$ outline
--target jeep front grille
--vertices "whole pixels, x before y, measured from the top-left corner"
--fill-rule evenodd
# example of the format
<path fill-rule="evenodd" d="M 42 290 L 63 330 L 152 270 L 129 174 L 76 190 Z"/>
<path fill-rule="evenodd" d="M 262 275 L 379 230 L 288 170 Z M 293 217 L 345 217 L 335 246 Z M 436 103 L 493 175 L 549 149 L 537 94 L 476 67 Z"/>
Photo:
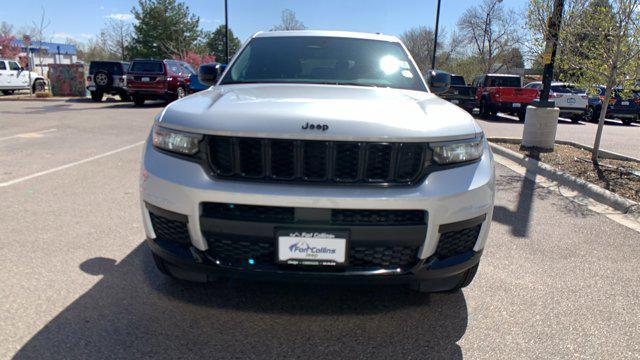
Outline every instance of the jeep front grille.
<path fill-rule="evenodd" d="M 208 141 L 209 153 L 209 163 L 215 176 L 221 178 L 274 182 L 344 184 L 410 185 L 424 176 L 426 167 L 430 164 L 431 153 L 426 143 L 390 143 L 265 139 L 234 137 L 211 136 Z"/>

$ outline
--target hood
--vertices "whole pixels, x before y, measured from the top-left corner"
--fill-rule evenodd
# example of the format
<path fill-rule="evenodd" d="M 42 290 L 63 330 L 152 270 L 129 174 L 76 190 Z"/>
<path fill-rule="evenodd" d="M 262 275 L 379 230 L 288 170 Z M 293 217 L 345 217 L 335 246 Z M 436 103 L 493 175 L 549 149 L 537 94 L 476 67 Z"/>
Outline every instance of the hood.
<path fill-rule="evenodd" d="M 482 131 L 468 113 L 430 93 L 404 90 L 367 87 L 302 84 L 243 84 L 218 86 L 182 99 L 167 106 L 158 120 L 166 127 L 199 133 L 253 137 L 358 141 L 432 141 L 451 140 L 474 137 Z"/>

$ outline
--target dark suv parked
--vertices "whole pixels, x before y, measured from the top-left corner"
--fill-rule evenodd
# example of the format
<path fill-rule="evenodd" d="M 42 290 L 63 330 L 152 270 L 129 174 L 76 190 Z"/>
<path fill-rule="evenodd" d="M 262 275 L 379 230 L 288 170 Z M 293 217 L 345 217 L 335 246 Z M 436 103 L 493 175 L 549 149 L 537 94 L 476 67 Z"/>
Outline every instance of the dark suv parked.
<path fill-rule="evenodd" d="M 614 89 L 609 103 L 607 107 L 606 114 L 607 118 L 619 119 L 625 125 L 629 125 L 633 122 L 638 122 L 640 109 L 640 92 L 630 90 Z M 589 98 L 589 106 L 584 120 L 591 122 L 597 122 L 600 116 L 602 109 L 602 103 L 604 99 L 605 89 L 604 85 L 597 87 L 598 93 Z"/>
<path fill-rule="evenodd" d="M 131 101 L 127 89 L 126 72 L 129 66 L 129 62 L 111 61 L 92 61 L 89 66 L 89 74 L 87 77 L 87 89 L 91 92 L 91 97 L 95 102 L 100 102 L 105 94 L 118 95 L 124 101 Z"/>
<path fill-rule="evenodd" d="M 143 105 L 146 100 L 159 100 L 172 101 L 186 96 L 189 85 L 189 77 L 192 75 L 193 71 L 187 63 L 175 60 L 133 60 L 127 74 L 127 82 L 132 99 L 137 106 Z"/>

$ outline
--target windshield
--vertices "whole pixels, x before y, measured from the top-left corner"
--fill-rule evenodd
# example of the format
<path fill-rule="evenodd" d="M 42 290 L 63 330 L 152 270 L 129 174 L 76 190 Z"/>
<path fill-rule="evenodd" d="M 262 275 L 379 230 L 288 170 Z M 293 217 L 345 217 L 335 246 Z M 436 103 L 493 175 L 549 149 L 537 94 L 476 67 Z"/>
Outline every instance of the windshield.
<path fill-rule="evenodd" d="M 552 85 L 550 89 L 552 92 L 566 94 L 585 94 L 586 92 L 585 90 L 577 88 L 576 87 L 572 85 L 563 84 L 561 85 Z"/>
<path fill-rule="evenodd" d="M 454 86 L 465 86 L 466 84 L 463 76 L 456 75 L 452 75 L 451 78 L 451 85 Z"/>
<path fill-rule="evenodd" d="M 91 62 L 89 69 L 89 74 L 93 75 L 99 71 L 105 71 L 110 74 L 115 75 L 123 75 L 125 66 L 119 62 Z"/>
<path fill-rule="evenodd" d="M 164 73 L 164 64 L 159 61 L 134 61 L 131 65 L 129 72 L 154 73 Z"/>
<path fill-rule="evenodd" d="M 402 46 L 397 43 L 383 41 L 333 37 L 269 37 L 252 39 L 233 64 L 222 80 L 220 84 L 253 83 L 307 83 L 386 87 L 423 91 L 427 91 L 419 74 L 409 60 Z"/>
<path fill-rule="evenodd" d="M 492 87 L 521 87 L 521 84 L 520 77 L 510 76 L 497 76 L 495 77 L 489 77 L 489 81 L 487 86 Z"/>

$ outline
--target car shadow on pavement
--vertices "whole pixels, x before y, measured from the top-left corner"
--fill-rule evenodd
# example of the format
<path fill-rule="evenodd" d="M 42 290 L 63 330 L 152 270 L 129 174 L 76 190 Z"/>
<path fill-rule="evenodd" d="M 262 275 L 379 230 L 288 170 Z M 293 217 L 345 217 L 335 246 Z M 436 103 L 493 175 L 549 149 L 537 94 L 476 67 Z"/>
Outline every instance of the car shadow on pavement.
<path fill-rule="evenodd" d="M 51 320 L 20 349 L 15 358 L 121 358 L 125 357 L 166 358 L 296 358 L 312 356 L 316 358 L 462 358 L 462 352 L 457 343 L 466 331 L 468 319 L 467 306 L 463 292 L 427 295 L 413 292 L 407 288 L 396 286 L 343 286 L 306 283 L 278 283 L 229 280 L 206 284 L 184 283 L 167 278 L 156 270 L 146 245 L 142 244 L 119 262 L 105 258 L 95 258 L 84 261 L 79 268 L 86 273 L 103 278 Z"/>

